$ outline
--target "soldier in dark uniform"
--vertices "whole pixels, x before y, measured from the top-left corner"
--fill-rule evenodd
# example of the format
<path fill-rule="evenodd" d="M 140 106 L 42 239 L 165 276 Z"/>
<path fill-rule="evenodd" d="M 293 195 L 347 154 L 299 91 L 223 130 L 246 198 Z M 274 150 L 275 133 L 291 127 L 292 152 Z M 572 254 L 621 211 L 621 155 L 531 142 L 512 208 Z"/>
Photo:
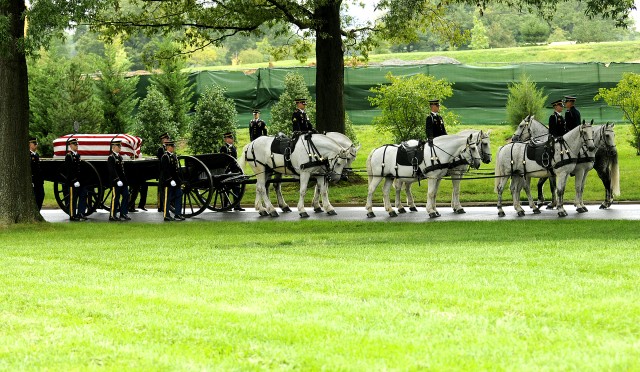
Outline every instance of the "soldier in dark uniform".
<path fill-rule="evenodd" d="M 555 138 L 564 136 L 567 132 L 565 121 L 562 115 L 563 105 L 562 100 L 558 100 L 551 103 L 551 107 L 554 109 L 554 113 L 550 115 L 548 124 L 549 130 L 549 134 Z"/>
<path fill-rule="evenodd" d="M 262 136 L 267 136 L 267 131 L 266 124 L 260 117 L 260 110 L 255 109 L 253 112 L 254 118 L 250 121 L 249 130 L 250 138 L 250 142 Z"/>
<path fill-rule="evenodd" d="M 160 146 L 158 147 L 156 156 L 158 160 L 161 160 L 166 151 L 166 143 L 171 141 L 169 133 L 165 132 L 165 133 L 161 134 L 159 138 L 160 142 Z M 163 212 L 163 188 L 159 181 L 158 188 L 157 196 L 158 204 L 158 212 Z"/>
<path fill-rule="evenodd" d="M 180 165 L 174 152 L 175 146 L 174 142 L 168 141 L 165 142 L 166 152 L 162 155 L 161 162 L 160 184 L 163 191 L 163 211 L 164 221 L 184 220 L 186 218 L 179 213 L 182 211 L 182 197 L 183 193 L 181 187 Z M 173 204 L 175 212 L 175 214 L 172 218 L 169 212 L 169 205 Z"/>
<path fill-rule="evenodd" d="M 430 146 L 433 146 L 433 139 L 440 136 L 447 134 L 442 116 L 439 115 L 440 105 L 439 100 L 429 100 L 431 111 L 426 120 L 425 131 L 427 140 Z"/>
<path fill-rule="evenodd" d="M 37 206 L 39 210 L 41 210 L 45 194 L 44 189 L 44 180 L 40 166 L 39 155 L 37 152 L 37 147 L 38 145 L 36 137 L 29 138 L 30 157 L 31 169 L 32 181 L 32 185 Z"/>
<path fill-rule="evenodd" d="M 567 109 L 565 113 L 565 118 L 564 116 L 566 127 L 566 131 L 568 132 L 577 127 L 581 124 L 581 117 L 580 112 L 576 109 L 575 105 L 576 97 L 574 96 L 565 96 L 564 98 L 565 106 Z"/>
<path fill-rule="evenodd" d="M 71 221 L 76 221 L 87 220 L 86 214 L 86 207 L 87 189 L 83 182 L 81 175 L 81 161 L 80 156 L 78 153 L 78 140 L 70 137 L 67 141 L 69 151 L 67 153 L 65 157 L 66 181 L 66 186 L 69 191 L 69 215 Z"/>
<path fill-rule="evenodd" d="M 314 132 L 314 129 L 304 110 L 307 104 L 305 98 L 300 98 L 295 100 L 296 108 L 292 116 L 292 127 L 294 133 L 299 132 L 308 132 L 310 131 Z"/>
<path fill-rule="evenodd" d="M 220 149 L 220 153 L 223 153 L 233 157 L 235 159 L 237 159 L 237 149 L 234 144 L 233 132 L 226 132 L 223 136 L 225 143 Z M 242 211 L 246 210 L 238 205 L 237 207 L 233 207 L 235 211 Z M 236 195 L 239 195 L 240 190 L 240 186 L 236 186 L 234 187 Z M 227 200 L 223 200 L 223 206 L 227 206 L 229 201 Z"/>
<path fill-rule="evenodd" d="M 121 150 L 121 140 L 112 140 L 111 145 L 111 151 L 107 163 L 112 190 L 112 197 L 109 220 L 109 221 L 132 220 L 128 215 L 129 192 L 127 179 L 125 174 L 122 156 L 119 154 Z M 116 216 L 117 208 L 120 212 L 120 216 Z"/>

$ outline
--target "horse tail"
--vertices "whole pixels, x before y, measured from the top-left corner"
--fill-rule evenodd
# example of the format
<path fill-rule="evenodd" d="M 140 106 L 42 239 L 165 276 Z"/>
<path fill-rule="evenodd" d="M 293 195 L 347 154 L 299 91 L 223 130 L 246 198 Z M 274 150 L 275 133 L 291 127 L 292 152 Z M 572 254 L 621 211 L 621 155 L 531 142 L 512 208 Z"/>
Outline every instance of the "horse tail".
<path fill-rule="evenodd" d="M 245 166 L 246 158 L 246 154 L 251 143 L 248 143 L 248 144 L 244 146 L 242 151 L 238 159 L 237 160 L 238 165 L 240 168 L 240 169 L 244 170 Z"/>
<path fill-rule="evenodd" d="M 611 185 L 613 196 L 620 196 L 620 178 L 619 169 L 618 156 L 617 151 L 612 157 L 611 161 L 609 165 L 609 169 L 611 176 Z"/>

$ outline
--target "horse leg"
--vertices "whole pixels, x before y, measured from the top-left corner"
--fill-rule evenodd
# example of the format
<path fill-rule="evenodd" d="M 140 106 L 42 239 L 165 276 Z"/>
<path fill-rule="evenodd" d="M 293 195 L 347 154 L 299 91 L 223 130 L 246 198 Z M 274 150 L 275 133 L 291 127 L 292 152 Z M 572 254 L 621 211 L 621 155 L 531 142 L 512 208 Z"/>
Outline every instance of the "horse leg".
<path fill-rule="evenodd" d="M 537 192 L 538 190 L 537 202 L 538 206 L 541 206 L 545 204 L 544 191 L 544 183 L 547 181 L 548 177 L 542 177 L 544 178 L 540 178 L 537 184 Z"/>
<path fill-rule="evenodd" d="M 322 204 L 327 214 L 332 216 L 337 214 L 334 208 L 331 204 L 328 197 L 329 182 L 322 176 L 316 178 L 316 185 L 319 190 L 320 194 L 322 198 Z"/>
<path fill-rule="evenodd" d="M 465 212 L 461 205 L 459 200 L 460 192 L 460 185 L 461 181 L 462 173 L 457 174 L 455 173 L 451 176 L 455 179 L 452 179 L 452 185 L 453 187 L 451 204 L 453 211 L 457 214 L 461 214 L 465 213 Z"/>
<path fill-rule="evenodd" d="M 583 198 L 584 182 L 586 178 L 586 173 L 581 167 L 580 169 L 576 168 L 574 171 L 575 177 L 575 196 L 574 205 L 578 213 L 583 213 L 588 211 L 586 207 L 584 207 L 583 202 Z"/>
<path fill-rule="evenodd" d="M 277 183 L 273 183 L 274 189 L 277 197 L 278 203 L 279 208 L 281 208 L 282 212 L 291 212 L 291 210 L 289 206 L 285 201 L 282 193 L 281 182 L 275 182 Z M 278 173 L 275 177 L 275 179 L 279 181 L 280 180 L 282 176 Z M 267 191 L 267 196 L 268 194 L 268 189 Z"/>
<path fill-rule="evenodd" d="M 564 217 L 568 215 L 564 208 L 564 194 L 568 177 L 569 177 L 569 172 L 563 172 L 556 175 L 556 191 L 557 203 L 558 217 Z"/>
<path fill-rule="evenodd" d="M 513 202 L 513 206 L 516 211 L 518 216 L 521 217 L 525 215 L 525 213 L 521 206 L 520 201 L 520 193 L 522 188 L 523 182 L 530 182 L 530 178 L 528 177 L 514 176 L 516 177 L 512 177 L 510 189 L 512 196 Z"/>
<path fill-rule="evenodd" d="M 611 179 L 610 174 L 607 167 L 602 169 L 596 168 L 597 173 L 602 182 L 605 189 L 605 199 L 601 205 L 600 205 L 599 209 L 605 209 L 609 208 L 613 200 L 613 193 L 611 185 Z"/>
<path fill-rule="evenodd" d="M 405 187 L 405 191 L 407 196 L 407 203 L 410 207 L 410 211 L 414 212 L 418 210 L 417 209 L 412 191 L 412 187 L 413 181 L 405 181 L 404 183 Z"/>
<path fill-rule="evenodd" d="M 395 179 L 393 182 L 393 186 L 395 191 L 395 199 L 394 204 L 396 209 L 397 208 L 398 209 L 398 213 L 406 213 L 406 211 L 402 203 L 401 196 L 402 187 L 404 183 L 404 182 L 399 179 Z"/>
<path fill-rule="evenodd" d="M 319 182 L 316 182 L 316 184 L 314 188 L 314 194 L 312 202 L 312 207 L 314 208 L 314 212 L 319 213 L 323 211 L 320 205 L 320 200 L 322 191 L 321 191 Z"/>
<path fill-rule="evenodd" d="M 378 176 L 374 177 L 375 176 L 369 176 L 369 180 L 367 200 L 365 208 L 366 208 L 367 212 L 367 217 L 371 218 L 376 216 L 375 215 L 372 210 L 372 203 L 373 195 L 376 189 L 382 180 L 384 178 Z"/>
<path fill-rule="evenodd" d="M 502 205 L 502 201 L 504 188 L 508 179 L 508 177 L 500 177 L 497 183 L 496 184 L 496 191 L 498 195 L 497 202 L 498 215 L 499 217 L 503 217 L 505 216 L 505 212 L 503 210 Z"/>
<path fill-rule="evenodd" d="M 397 217 L 396 213 L 391 205 L 390 198 L 390 190 L 394 180 L 391 178 L 386 178 L 383 187 L 383 200 L 385 209 L 389 214 L 392 217 Z"/>
<path fill-rule="evenodd" d="M 530 179 L 524 179 L 523 182 L 523 187 L 527 196 L 529 204 L 529 206 L 534 214 L 538 214 L 541 213 L 538 206 L 534 203 L 531 191 Z"/>
<path fill-rule="evenodd" d="M 306 194 L 307 189 L 310 178 L 310 172 L 300 172 L 300 180 L 299 201 L 297 207 L 301 218 L 305 218 L 309 217 L 308 213 L 305 211 L 304 204 L 304 198 Z"/>
<path fill-rule="evenodd" d="M 426 209 L 428 213 L 430 218 L 434 218 L 440 216 L 436 208 L 436 196 L 438 187 L 441 179 L 439 178 L 428 178 L 428 183 L 427 202 Z"/>
<path fill-rule="evenodd" d="M 265 200 L 270 200 L 268 199 L 266 183 L 267 177 L 264 173 L 259 173 L 256 177 L 256 196 L 254 208 L 257 210 L 260 216 L 266 216 L 270 214 L 266 209 L 264 205 L 266 204 Z"/>
<path fill-rule="evenodd" d="M 557 184 L 557 180 L 555 175 L 549 177 L 549 182 L 552 195 L 552 199 L 551 203 L 548 204 L 546 208 L 549 209 L 553 209 L 557 207 L 558 203 L 556 191 Z"/>

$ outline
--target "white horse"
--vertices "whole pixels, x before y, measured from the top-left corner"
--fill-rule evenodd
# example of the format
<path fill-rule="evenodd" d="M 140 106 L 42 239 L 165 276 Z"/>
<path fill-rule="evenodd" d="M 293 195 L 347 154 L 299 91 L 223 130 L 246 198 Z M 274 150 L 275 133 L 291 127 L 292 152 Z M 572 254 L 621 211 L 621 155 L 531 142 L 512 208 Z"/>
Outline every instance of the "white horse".
<path fill-rule="evenodd" d="M 392 218 L 397 215 L 390 203 L 389 192 L 394 179 L 400 178 L 409 180 L 417 178 L 416 169 L 421 176 L 428 179 L 427 210 L 431 218 L 441 216 L 436 208 L 436 196 L 441 180 L 449 170 L 449 166 L 459 159 L 464 159 L 470 164 L 475 164 L 479 166 L 480 158 L 476 144 L 471 135 L 467 138 L 454 135 L 447 135 L 434 138 L 434 146 L 424 145 L 423 150 L 423 160 L 415 167 L 411 165 L 397 165 L 397 158 L 399 145 L 387 145 L 374 149 L 369 155 L 367 162 L 367 169 L 369 184 L 366 208 L 368 217 L 375 217 L 372 208 L 373 193 L 384 178 L 383 197 L 385 209 Z"/>
<path fill-rule="evenodd" d="M 593 127 L 595 150 L 591 151 L 583 147 L 580 152 L 576 166 L 573 173 L 575 174 L 575 184 L 576 194 L 574 204 L 577 208 L 577 212 L 583 213 L 588 211 L 583 201 L 583 194 L 586 182 L 586 178 L 589 171 L 593 169 L 596 161 L 598 152 L 603 152 L 607 153 L 616 152 L 614 125 L 613 123 L 606 123 L 605 125 L 595 126 Z M 619 193 L 619 173 L 617 166 L 612 173 L 612 184 L 618 187 L 613 191 Z"/>
<path fill-rule="evenodd" d="M 534 161 L 528 161 L 526 153 L 528 144 L 515 142 L 501 147 L 497 155 L 495 170 L 495 190 L 498 194 L 498 215 L 502 218 L 505 214 L 502 208 L 502 193 L 508 178 L 512 178 L 510 190 L 512 194 L 514 207 L 520 216 L 524 215 L 520 202 L 520 191 L 524 187 L 531 207 L 535 213 L 541 213 L 533 201 L 530 190 L 530 181 L 532 177 L 549 177 L 549 171 Z M 586 146 L 591 151 L 595 149 L 592 124 L 583 122 L 580 126 L 575 128 L 563 136 L 562 140 L 553 142 L 554 155 L 548 159 L 550 168 L 552 167 L 557 177 L 556 194 L 558 202 L 558 214 L 561 218 L 567 215 L 563 205 L 563 198 L 567 180 L 571 172 L 575 169 L 577 156 L 582 146 Z"/>
<path fill-rule="evenodd" d="M 466 213 L 460 203 L 460 188 L 461 180 L 465 173 L 471 168 L 478 169 L 479 164 L 470 164 L 465 161 L 448 169 L 447 175 L 452 177 L 452 183 L 453 187 L 451 205 L 455 214 L 461 214 Z M 395 206 L 398 210 L 398 213 L 407 213 L 402 204 L 401 192 L 404 187 L 410 211 L 417 211 L 413 195 L 411 189 L 413 183 L 418 181 L 418 178 L 411 179 L 403 178 L 397 178 L 393 184 L 396 191 Z M 455 134 L 456 135 L 465 137 L 472 135 L 474 141 L 479 148 L 479 152 L 482 162 L 486 164 L 490 163 L 492 158 L 490 140 L 489 138 L 490 132 L 485 133 L 477 130 L 465 130 Z M 418 141 L 411 140 L 406 142 L 412 146 L 418 145 Z"/>
<path fill-rule="evenodd" d="M 267 182 L 272 174 L 286 174 L 300 179 L 300 198 L 297 206 L 300 216 L 304 218 L 309 217 L 304 207 L 304 199 L 310 178 L 315 178 L 321 194 L 323 205 L 329 215 L 335 215 L 336 213 L 328 198 L 328 182 L 339 180 L 347 160 L 349 149 L 345 149 L 332 139 L 322 134 L 314 134 L 310 135 L 301 135 L 297 140 L 290 154 L 286 155 L 289 161 L 285 161 L 285 155 L 272 153 L 271 146 L 275 137 L 271 136 L 262 136 L 245 146 L 238 162 L 242 168 L 245 162 L 249 163 L 256 177 L 256 193 L 255 208 L 262 216 L 267 215 L 277 217 L 278 215 L 268 196 Z"/>

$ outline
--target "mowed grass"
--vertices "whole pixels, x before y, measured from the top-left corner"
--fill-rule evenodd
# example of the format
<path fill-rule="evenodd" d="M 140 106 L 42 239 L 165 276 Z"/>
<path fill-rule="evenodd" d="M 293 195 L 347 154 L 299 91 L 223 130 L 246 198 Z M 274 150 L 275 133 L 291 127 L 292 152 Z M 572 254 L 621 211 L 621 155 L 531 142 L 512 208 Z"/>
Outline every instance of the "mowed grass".
<path fill-rule="evenodd" d="M 512 221 L 413 224 L 341 222 L 190 223 L 170 225 L 80 225 L 58 224 L 19 226 L 0 231 L 3 243 L 0 306 L 0 369 L 5 370 L 376 370 L 480 370 L 636 370 L 640 368 L 640 264 L 637 221 Z"/>

